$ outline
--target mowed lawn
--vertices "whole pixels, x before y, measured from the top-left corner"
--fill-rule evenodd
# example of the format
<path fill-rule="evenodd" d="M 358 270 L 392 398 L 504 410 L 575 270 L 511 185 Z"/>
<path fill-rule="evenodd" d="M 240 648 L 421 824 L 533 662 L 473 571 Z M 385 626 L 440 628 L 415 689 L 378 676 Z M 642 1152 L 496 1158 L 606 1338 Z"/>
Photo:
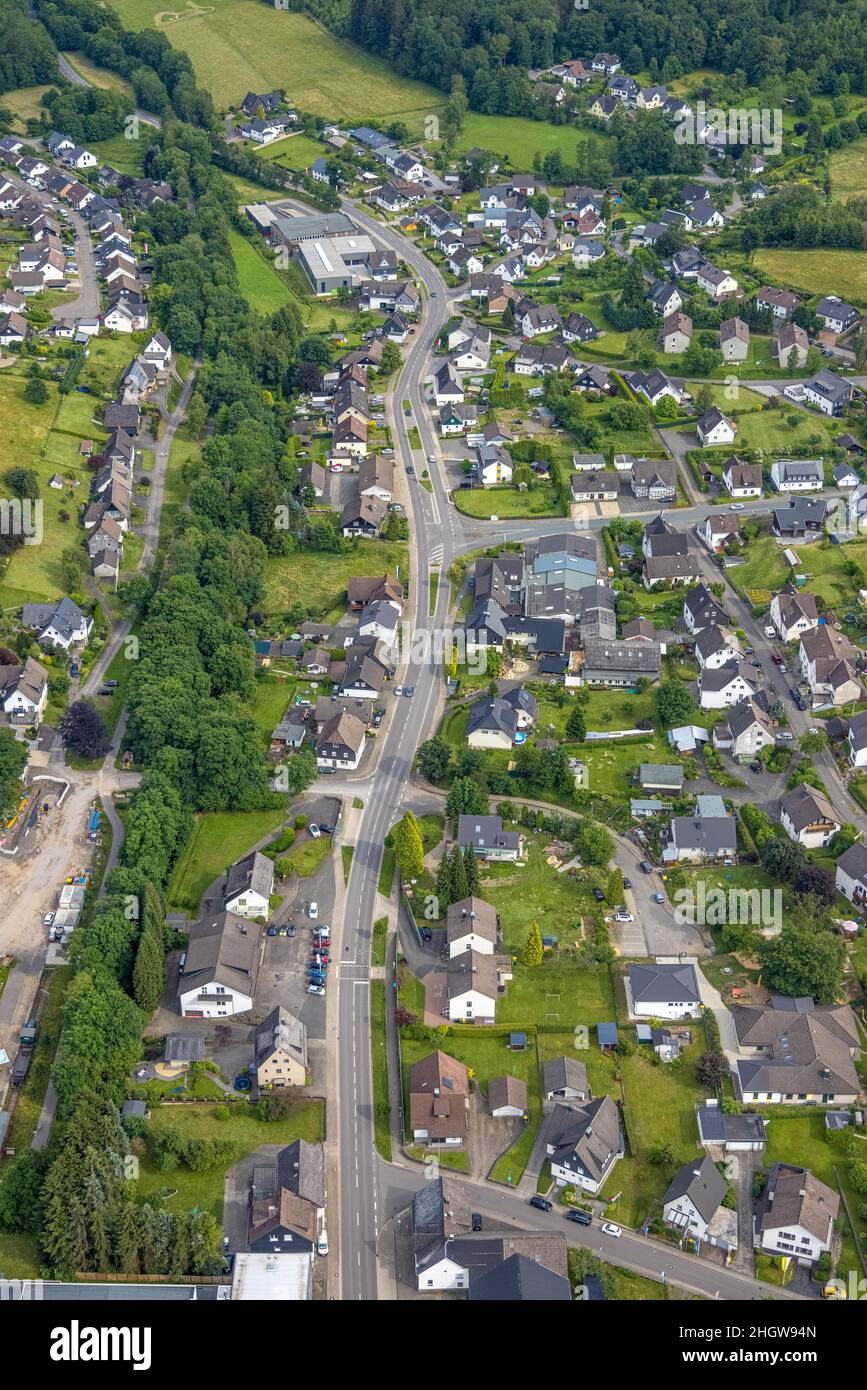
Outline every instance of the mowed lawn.
<path fill-rule="evenodd" d="M 844 293 L 848 299 L 863 304 L 867 304 L 867 258 L 862 251 L 823 249 L 811 250 L 760 250 L 755 253 L 753 263 L 755 269 L 782 284 L 811 293 L 823 294 Z"/>
<path fill-rule="evenodd" d="M 133 98 L 134 94 L 132 84 L 116 73 L 94 63 L 81 51 L 66 51 L 63 56 L 74 70 L 85 79 L 88 85 L 101 89 L 121 92 Z"/>
<path fill-rule="evenodd" d="M 784 408 L 780 410 L 775 409 L 753 410 L 738 415 L 736 448 L 762 450 L 786 456 L 787 451 L 797 448 L 813 447 L 820 453 L 829 448 L 831 441 L 829 429 L 823 418 L 816 413 Z M 793 429 L 788 422 L 790 416 L 798 416 L 797 426 Z"/>
<path fill-rule="evenodd" d="M 191 57 L 198 79 L 211 93 L 218 108 L 225 111 L 238 105 L 248 90 L 263 92 L 282 88 L 291 102 L 306 111 L 333 119 L 346 120 L 432 111 L 443 104 L 444 97 L 425 84 L 396 76 L 385 63 L 345 40 L 338 38 L 303 14 L 279 10 L 252 0 L 213 0 L 208 6 L 193 5 L 166 11 L 158 0 L 117 0 L 116 8 L 125 25 L 133 29 L 155 28 Z"/>
<path fill-rule="evenodd" d="M 468 111 L 457 147 L 461 152 L 478 146 L 508 157 L 514 167 L 529 170 L 533 168 L 533 157 L 537 151 L 544 154 L 557 149 L 570 164 L 574 163 L 576 142 L 585 132 L 580 132 L 573 126 L 557 126 L 546 122 L 520 117 L 485 115 Z M 593 131 L 593 138 L 601 144 L 607 143 L 608 137 L 603 133 Z"/>
<path fill-rule="evenodd" d="M 293 298 L 292 292 L 273 267 L 253 244 L 238 232 L 230 230 L 229 237 L 241 291 L 253 310 L 264 315 L 271 314 Z"/>
<path fill-rule="evenodd" d="M 549 484 L 539 484 L 524 493 L 511 486 L 499 486 L 468 490 L 458 490 L 454 492 L 455 504 L 459 512 L 472 517 L 486 519 L 492 516 L 515 518 L 562 515 L 563 510 L 558 500 L 555 488 Z"/>
<path fill-rule="evenodd" d="M 251 145 L 249 147 L 259 154 L 261 158 L 275 163 L 288 169 L 297 170 L 306 168 L 318 158 L 329 153 L 323 144 L 301 132 L 276 141 L 262 149 Z"/>
<path fill-rule="evenodd" d="M 394 572 L 399 565 L 402 581 L 407 583 L 408 553 L 406 544 L 378 541 L 359 541 L 356 547 L 343 554 L 318 553 L 305 551 L 269 560 L 266 568 L 263 610 L 266 614 L 282 613 L 300 601 L 318 618 L 323 616 L 345 601 L 348 580 L 352 577 L 371 577 Z"/>
<path fill-rule="evenodd" d="M 175 868 L 168 892 L 169 910 L 196 913 L 203 894 L 210 884 L 234 862 L 282 823 L 287 816 L 283 809 L 246 813 L 205 813 L 197 817 L 194 831 Z"/>
<path fill-rule="evenodd" d="M 846 145 L 832 154 L 830 164 L 832 191 L 834 198 L 845 201 L 851 198 L 867 195 L 867 138 L 863 138 Z"/>
<path fill-rule="evenodd" d="M 235 1146 L 234 1162 L 265 1144 L 288 1144 L 299 1138 L 315 1143 L 324 1137 L 324 1107 L 321 1101 L 299 1100 L 285 1118 L 269 1122 L 259 1121 L 252 1106 L 237 1102 L 231 1104 L 229 1119 L 222 1121 L 215 1116 L 216 1106 L 163 1106 L 152 1109 L 149 1125 L 152 1130 L 173 1126 L 190 1138 L 231 1140 Z M 137 1184 L 138 1196 L 145 1199 L 157 1192 L 170 1192 L 163 1203 L 168 1211 L 186 1211 L 196 1207 L 211 1212 L 218 1222 L 222 1221 L 225 1174 L 231 1163 L 199 1172 L 182 1167 L 168 1173 L 159 1171 L 143 1157 Z"/>
<path fill-rule="evenodd" d="M 768 1125 L 768 1141 L 764 1159 L 765 1169 L 778 1161 L 801 1165 L 810 1169 L 816 1177 L 835 1191 L 845 1191 L 857 1222 L 858 1207 L 862 1200 L 848 1183 L 848 1163 L 843 1150 L 834 1147 L 827 1141 L 823 1113 L 818 1113 L 780 1116 L 778 1112 Z M 845 1279 L 847 1269 L 858 1267 L 854 1249 L 854 1237 L 841 1202 L 838 1220 L 843 1233 L 843 1246 L 839 1269 Z M 864 1221 L 859 1221 L 859 1231 L 864 1229 Z"/>

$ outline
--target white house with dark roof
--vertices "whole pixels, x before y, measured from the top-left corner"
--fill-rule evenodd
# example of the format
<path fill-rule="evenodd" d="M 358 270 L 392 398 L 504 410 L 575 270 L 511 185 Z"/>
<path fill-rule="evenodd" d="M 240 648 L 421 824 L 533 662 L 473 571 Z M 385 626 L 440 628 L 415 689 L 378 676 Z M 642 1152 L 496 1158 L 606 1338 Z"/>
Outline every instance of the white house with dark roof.
<path fill-rule="evenodd" d="M 709 1155 L 705 1154 L 701 1159 L 697 1158 L 681 1166 L 673 1178 L 662 1199 L 663 1221 L 682 1239 L 690 1238 L 715 1245 L 728 1246 L 728 1242 L 714 1234 L 713 1222 L 726 1195 L 728 1184 Z"/>
<path fill-rule="evenodd" d="M 804 634 L 817 626 L 819 616 L 815 596 L 788 583 L 779 593 L 775 594 L 771 602 L 769 613 L 770 620 L 782 641 L 787 643 L 800 639 Z"/>
<path fill-rule="evenodd" d="M 21 621 L 24 628 L 35 629 L 39 646 L 61 648 L 66 652 L 74 647 L 86 645 L 93 627 L 93 619 L 87 615 L 69 597 L 65 597 L 56 604 L 27 604 L 23 606 Z"/>
<path fill-rule="evenodd" d="M 840 1196 L 814 1176 L 810 1170 L 779 1162 L 772 1165 L 762 1194 L 760 1211 L 754 1217 L 754 1248 L 770 1254 L 788 1256 L 803 1265 L 811 1266 L 832 1246 L 834 1225 L 839 1210 Z"/>
<path fill-rule="evenodd" d="M 867 899 L 867 846 L 860 842 L 851 845 L 837 860 L 835 867 L 835 882 L 837 890 L 856 907 L 862 906 Z"/>
<path fill-rule="evenodd" d="M 210 920 L 198 924 L 192 928 L 178 990 L 179 1009 L 182 1017 L 203 1018 L 231 1017 L 252 1009 L 259 964 L 261 929 L 241 916 L 229 911 L 222 911 Z"/>
<path fill-rule="evenodd" d="M 696 427 L 697 434 L 701 448 L 725 446 L 733 443 L 737 430 L 737 423 L 723 414 L 718 407 L 714 406 L 698 420 Z"/>
<path fill-rule="evenodd" d="M 627 979 L 627 996 L 630 1017 L 645 1018 L 679 1019 L 699 1017 L 701 1009 L 700 991 L 694 966 L 690 964 L 670 963 L 630 964 Z"/>
<path fill-rule="evenodd" d="M 841 825 L 827 796 L 824 791 L 802 784 L 789 791 L 783 798 L 781 805 L 781 823 L 789 838 L 809 849 L 825 847 Z"/>
<path fill-rule="evenodd" d="M 574 1107 L 558 1103 L 548 1117 L 545 1133 L 545 1150 L 550 1160 L 552 1176 L 559 1187 L 571 1185 L 592 1195 L 600 1192 L 617 1160 L 624 1155 L 624 1146 L 618 1108 L 609 1095 Z"/>
<path fill-rule="evenodd" d="M 274 864 L 271 859 L 257 851 L 253 851 L 232 865 L 228 871 L 224 892 L 224 905 L 226 912 L 249 918 L 265 917 L 268 913 L 274 881 Z"/>

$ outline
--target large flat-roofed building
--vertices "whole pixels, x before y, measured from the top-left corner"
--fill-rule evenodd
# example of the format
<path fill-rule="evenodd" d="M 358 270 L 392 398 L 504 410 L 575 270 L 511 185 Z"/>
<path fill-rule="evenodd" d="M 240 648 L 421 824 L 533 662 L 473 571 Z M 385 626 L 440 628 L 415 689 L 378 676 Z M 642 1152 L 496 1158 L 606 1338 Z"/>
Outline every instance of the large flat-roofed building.
<path fill-rule="evenodd" d="M 298 249 L 299 261 L 317 295 L 327 295 L 343 287 L 351 288 L 360 283 L 367 256 L 375 249 L 370 237 L 362 235 L 333 237 L 302 241 Z"/>
<path fill-rule="evenodd" d="M 356 231 L 356 227 L 351 218 L 344 213 L 335 212 L 297 216 L 279 214 L 273 218 L 274 232 L 287 243 L 300 243 L 306 241 L 350 235 Z"/>

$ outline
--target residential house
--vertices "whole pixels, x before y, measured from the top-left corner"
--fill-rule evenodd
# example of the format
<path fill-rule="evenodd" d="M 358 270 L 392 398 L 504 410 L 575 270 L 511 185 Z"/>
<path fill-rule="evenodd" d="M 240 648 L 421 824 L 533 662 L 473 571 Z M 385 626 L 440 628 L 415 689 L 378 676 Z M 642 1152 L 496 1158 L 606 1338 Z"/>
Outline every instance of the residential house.
<path fill-rule="evenodd" d="M 274 881 L 274 864 L 271 859 L 257 851 L 253 851 L 232 865 L 228 871 L 223 894 L 225 912 L 253 919 L 268 916 Z"/>
<path fill-rule="evenodd" d="M 702 448 L 722 446 L 733 443 L 737 429 L 737 421 L 724 416 L 718 407 L 714 406 L 698 420 L 696 428 L 699 442 Z"/>
<path fill-rule="evenodd" d="M 701 708 L 721 709 L 738 704 L 741 700 L 752 697 L 756 693 L 758 685 L 757 679 L 752 669 L 732 659 L 720 666 L 704 668 L 698 675 L 698 684 Z"/>
<path fill-rule="evenodd" d="M 649 372 L 639 371 L 626 374 L 626 378 L 631 389 L 636 393 L 641 395 L 655 408 L 666 394 L 673 397 L 676 403 L 680 404 L 682 397 L 682 391 L 657 368 Z"/>
<path fill-rule="evenodd" d="M 817 626 L 819 617 L 815 596 L 789 583 L 772 598 L 769 613 L 770 620 L 782 641 L 788 643 L 799 639 L 804 634 Z"/>
<path fill-rule="evenodd" d="M 689 591 L 684 601 L 683 619 L 689 632 L 695 633 L 705 627 L 715 626 L 724 627 L 729 621 L 729 616 L 702 582 Z"/>
<path fill-rule="evenodd" d="M 86 646 L 93 627 L 93 619 L 82 611 L 70 598 L 65 597 L 56 604 L 25 604 L 22 609 L 21 623 L 24 628 L 35 630 L 38 644 L 44 647 L 60 648 L 65 651 L 75 648 Z"/>
<path fill-rule="evenodd" d="M 682 308 L 683 300 L 676 285 L 662 280 L 656 280 L 648 291 L 646 297 L 656 313 L 664 319 L 668 318 Z"/>
<path fill-rule="evenodd" d="M 727 1114 L 716 1100 L 709 1100 L 705 1105 L 697 1107 L 697 1119 L 700 1144 L 705 1147 L 721 1148 L 726 1154 L 742 1152 L 764 1154 L 766 1142 L 766 1122 L 762 1116 L 749 1113 Z"/>
<path fill-rule="evenodd" d="M 518 831 L 504 831 L 500 815 L 461 815 L 459 819 L 457 843 L 462 850 L 471 845 L 474 855 L 485 860 L 514 862 L 523 857 L 523 838 Z"/>
<path fill-rule="evenodd" d="M 235 913 L 224 909 L 211 920 L 197 924 L 190 931 L 184 966 L 179 980 L 178 999 L 181 1016 L 188 1018 L 225 1018 L 249 1011 L 253 1005 L 260 958 L 261 929 Z"/>
<path fill-rule="evenodd" d="M 789 369 L 802 367 L 806 364 L 809 348 L 809 340 L 806 331 L 799 325 L 792 322 L 786 322 L 780 330 L 774 345 L 775 354 L 780 367 Z"/>
<path fill-rule="evenodd" d="M 695 528 L 699 538 L 712 553 L 720 553 L 729 542 L 739 540 L 741 532 L 741 523 L 739 515 L 735 512 L 724 512 L 720 511 L 709 515 Z"/>
<path fill-rule="evenodd" d="M 661 653 L 659 643 L 644 641 L 618 641 L 586 637 L 583 642 L 584 652 L 584 662 L 580 669 L 580 683 L 622 687 L 631 687 L 641 678 L 655 683 L 659 678 Z"/>
<path fill-rule="evenodd" d="M 31 657 L 27 657 L 22 663 L 0 664 L 0 706 L 12 725 L 25 726 L 29 725 L 38 726 L 44 714 L 48 699 L 48 671 Z"/>
<path fill-rule="evenodd" d="M 762 311 L 770 311 L 774 318 L 782 321 L 788 319 L 801 303 L 800 297 L 792 292 L 778 289 L 770 286 L 763 286 L 757 291 L 755 299 L 757 308 Z"/>
<path fill-rule="evenodd" d="M 731 1012 L 741 1054 L 735 1068 L 737 1097 L 745 1104 L 764 1103 L 800 1105 L 830 1104 L 851 1106 L 857 1099 L 862 1087 L 853 1060 L 862 1049 L 858 1027 L 849 1005 L 817 1006 L 810 997 L 794 998 L 772 995 L 769 1005 L 732 1005 Z"/>
<path fill-rule="evenodd" d="M 282 1006 L 277 1006 L 256 1028 L 254 1041 L 257 1084 L 260 1094 L 267 1090 L 280 1089 L 290 1086 L 302 1087 L 306 1084 L 308 1066 L 307 1043 L 307 1030 L 303 1023 Z"/>
<path fill-rule="evenodd" d="M 820 490 L 824 485 L 824 468 L 822 459 L 778 459 L 773 462 L 771 468 L 771 480 L 779 492 L 800 492 L 812 490 Z"/>
<path fill-rule="evenodd" d="M 752 760 L 763 747 L 775 744 L 775 737 L 768 714 L 755 698 L 748 696 L 730 708 L 724 725 L 716 724 L 713 733 L 714 748 L 728 750 L 737 760 Z"/>
<path fill-rule="evenodd" d="M 682 1019 L 699 1017 L 701 1012 L 701 997 L 694 965 L 679 963 L 631 964 L 628 969 L 627 992 L 630 1017 L 641 1018 Z"/>
<path fill-rule="evenodd" d="M 695 653 L 701 671 L 718 667 L 732 660 L 740 660 L 742 653 L 739 641 L 732 629 L 723 629 L 717 626 L 707 626 L 696 633 Z"/>
<path fill-rule="evenodd" d="M 472 951 L 481 955 L 494 955 L 500 939 L 499 926 L 499 917 L 494 907 L 481 898 L 471 896 L 449 906 L 447 913 L 446 938 L 450 958 L 459 955 L 466 951 Z"/>
<path fill-rule="evenodd" d="M 466 1142 L 469 1125 L 469 1084 L 466 1066 L 438 1050 L 413 1065 L 410 1070 L 410 1127 L 415 1143 L 428 1147 L 462 1148 Z"/>
<path fill-rule="evenodd" d="M 665 317 L 657 342 L 659 349 L 667 354 L 678 354 L 684 352 L 689 346 L 692 339 L 693 326 L 691 317 L 680 312 L 675 312 Z"/>
<path fill-rule="evenodd" d="M 745 464 L 733 456 L 728 459 L 723 468 L 723 482 L 730 496 L 738 499 L 763 495 L 763 477 L 761 464 Z"/>
<path fill-rule="evenodd" d="M 754 1217 L 754 1246 L 765 1253 L 786 1256 L 802 1265 L 811 1266 L 832 1247 L 834 1227 L 840 1204 L 840 1196 L 812 1174 L 811 1170 L 778 1162 L 771 1166 L 762 1194 L 760 1211 Z"/>
<path fill-rule="evenodd" d="M 775 535 L 781 539 L 807 542 L 817 539 L 822 535 L 828 508 L 825 500 L 791 496 L 787 507 L 774 507 L 773 512 L 773 527 Z"/>
<path fill-rule="evenodd" d="M 744 361 L 748 356 L 750 341 L 750 331 L 748 325 L 738 317 L 733 317 L 723 322 L 719 329 L 720 349 L 726 361 Z"/>
<path fill-rule="evenodd" d="M 835 872 L 836 889 L 856 907 L 861 907 L 867 899 L 867 847 L 863 843 L 857 842 L 844 851 L 836 861 Z"/>
<path fill-rule="evenodd" d="M 825 367 L 803 386 L 807 402 L 828 416 L 839 416 L 845 414 L 851 404 L 853 389 L 851 382 L 843 379 Z"/>
<path fill-rule="evenodd" d="M 825 622 L 820 621 L 815 628 L 810 629 L 801 636 L 799 650 L 799 662 L 802 675 L 809 685 L 814 701 L 819 700 L 837 705 L 863 698 L 863 687 L 856 670 L 857 652 L 849 638 Z"/>
<path fill-rule="evenodd" d="M 660 459 L 648 460 L 636 460 L 631 471 L 631 485 L 633 496 L 640 498 L 646 497 L 653 502 L 673 502 L 676 496 L 677 483 L 675 462 L 671 459 Z"/>
<path fill-rule="evenodd" d="M 732 274 L 709 263 L 704 263 L 697 268 L 695 277 L 697 285 L 713 300 L 717 302 L 730 298 L 738 292 L 738 281 Z"/>
<path fill-rule="evenodd" d="M 841 823 L 836 819 L 832 805 L 824 791 L 801 783 L 783 797 L 781 805 L 781 823 L 789 838 L 808 849 L 824 848 L 832 836 L 841 828 Z"/>
<path fill-rule="evenodd" d="M 844 302 L 835 296 L 824 296 L 817 305 L 814 312 L 824 325 L 825 329 L 838 336 L 848 332 L 858 321 L 860 316 L 858 311 L 850 304 Z"/>
<path fill-rule="evenodd" d="M 673 817 L 669 828 L 668 839 L 663 849 L 663 858 L 666 864 L 677 863 L 700 863 L 735 857 L 737 850 L 736 821 L 733 815 L 697 815 Z"/>
<path fill-rule="evenodd" d="M 593 1196 L 600 1192 L 618 1159 L 623 1156 L 624 1148 L 618 1108 L 609 1095 L 573 1107 L 558 1103 L 548 1117 L 545 1132 L 545 1151 L 550 1161 L 552 1176 L 559 1187 L 570 1185 Z"/>
<path fill-rule="evenodd" d="M 512 977 L 512 961 L 510 956 L 477 952 L 469 949 L 448 958 L 446 969 L 446 989 L 449 1021 L 454 1022 L 489 1025 L 495 1022 L 497 996 L 504 992 L 506 984 Z"/>
<path fill-rule="evenodd" d="M 727 1247 L 728 1242 L 715 1232 L 714 1221 L 726 1195 L 728 1184 L 707 1153 L 701 1160 L 695 1159 L 683 1165 L 674 1176 L 662 1199 L 663 1222 L 683 1241 L 687 1239 Z"/>

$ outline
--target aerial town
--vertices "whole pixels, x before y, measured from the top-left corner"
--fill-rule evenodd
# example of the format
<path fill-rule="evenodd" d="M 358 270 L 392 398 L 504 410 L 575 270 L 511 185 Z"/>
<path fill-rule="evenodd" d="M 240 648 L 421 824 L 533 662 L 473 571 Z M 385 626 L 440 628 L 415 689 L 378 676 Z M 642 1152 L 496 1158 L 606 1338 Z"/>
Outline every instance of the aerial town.
<path fill-rule="evenodd" d="M 0 1297 L 45 1302 L 255 1302 L 673 1301 L 698 1326 L 710 1302 L 762 1303 L 785 1321 L 867 1294 L 867 589 L 867 61 L 837 40 L 844 0 L 828 0 L 809 62 L 793 7 L 761 6 L 752 33 L 700 3 L 688 44 L 659 0 L 625 17 L 611 0 L 540 1 L 531 15 L 486 4 L 475 18 L 406 1 L 405 32 L 372 1 L 296 10 L 236 0 L 178 17 L 126 0 L 5 0 L 0 147 L 0 411 L 7 441 L 0 502 Z"/>

